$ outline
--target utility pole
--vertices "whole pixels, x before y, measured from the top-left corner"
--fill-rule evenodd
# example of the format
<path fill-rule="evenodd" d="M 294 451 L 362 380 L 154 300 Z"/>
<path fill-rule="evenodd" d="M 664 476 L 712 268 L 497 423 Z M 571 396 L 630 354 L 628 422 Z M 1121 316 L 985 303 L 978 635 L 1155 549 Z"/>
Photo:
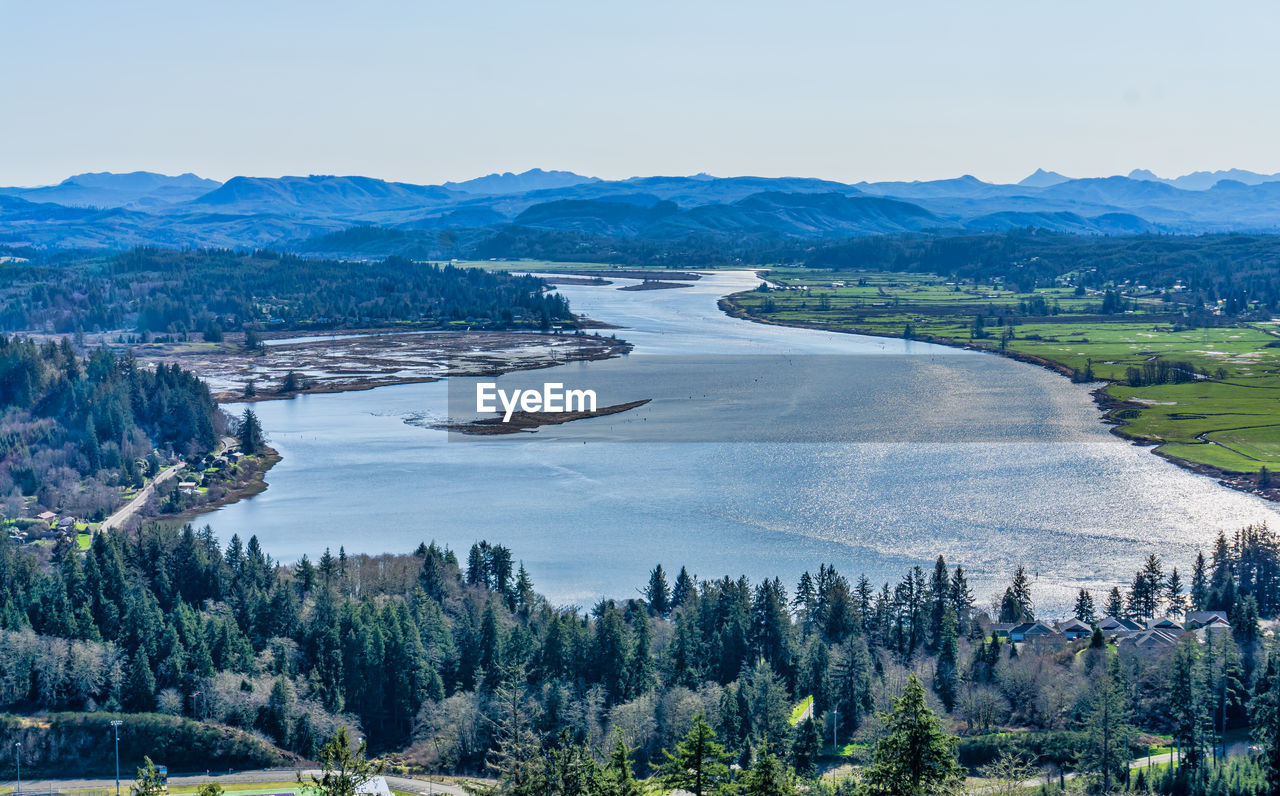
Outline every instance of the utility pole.
<path fill-rule="evenodd" d="M 17 741 L 15 744 L 15 760 L 17 768 L 17 780 L 15 794 L 21 794 L 21 742 Z"/>
<path fill-rule="evenodd" d="M 117 719 L 110 722 L 114 732 L 115 758 L 115 768 L 116 796 L 119 796 L 120 792 L 119 763 L 119 753 L 118 749 L 119 733 L 119 727 L 123 724 L 122 720 Z"/>
<path fill-rule="evenodd" d="M 832 734 L 833 742 L 833 755 L 838 755 L 837 731 L 838 725 L 838 707 L 833 707 L 833 736 Z"/>

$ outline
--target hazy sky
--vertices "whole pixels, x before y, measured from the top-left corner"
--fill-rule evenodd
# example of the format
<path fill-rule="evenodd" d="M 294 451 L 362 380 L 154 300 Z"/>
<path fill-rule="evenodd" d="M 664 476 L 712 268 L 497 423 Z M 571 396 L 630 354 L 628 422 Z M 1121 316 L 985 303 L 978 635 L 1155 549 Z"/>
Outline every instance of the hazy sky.
<path fill-rule="evenodd" d="M 844 180 L 927 179 L 971 174 L 993 181 L 1015 181 L 1040 166 L 1075 176 L 1110 175 L 1143 166 L 1168 177 L 1198 169 L 1240 168 L 1280 172 L 1279 4 L 1272 2 L 911 2 L 663 2 L 528 2 L 343 2 L 133 2 L 0 0 L 1 186 L 50 183 L 81 170 L 192 172 L 211 177 L 323 173 L 358 174 L 416 182 L 437 182 L 538 166 L 613 178 L 644 174 L 797 175 Z"/>

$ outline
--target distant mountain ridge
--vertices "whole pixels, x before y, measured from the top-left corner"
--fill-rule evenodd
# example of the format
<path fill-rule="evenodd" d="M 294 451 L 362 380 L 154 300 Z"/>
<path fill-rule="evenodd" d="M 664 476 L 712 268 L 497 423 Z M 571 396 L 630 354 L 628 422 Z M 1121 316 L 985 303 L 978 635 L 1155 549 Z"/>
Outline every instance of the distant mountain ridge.
<path fill-rule="evenodd" d="M 348 229 L 379 229 L 444 235 L 441 246 L 493 236 L 508 228 L 605 238 L 670 241 L 693 236 L 707 241 L 796 240 L 916 233 L 947 234 L 1028 228 L 1083 235 L 1231 232 L 1280 233 L 1280 176 L 1239 170 L 1199 172 L 1168 180 L 1140 168 L 1123 177 L 1071 178 L 1042 168 L 1015 184 L 988 183 L 971 175 L 939 180 L 847 183 L 804 177 L 645 176 L 609 181 L 566 171 L 530 170 L 520 173 L 496 173 L 463 182 L 423 185 L 358 176 L 315 175 L 268 178 L 237 176 L 223 183 L 189 174 L 169 176 L 147 172 L 80 174 L 48 187 L 0 188 L 0 245 L 55 249 L 131 247 L 135 245 L 253 247 L 311 250 L 310 240 L 359 241 L 362 253 L 384 241 L 404 241 L 404 235 L 334 235 Z"/>
<path fill-rule="evenodd" d="M 34 202 L 50 202 L 67 206 L 92 207 L 121 207 L 135 205 L 150 207 L 193 200 L 220 186 L 219 181 L 204 179 L 190 173 L 172 176 L 142 171 L 120 174 L 103 172 L 74 175 L 55 185 L 26 188 L 0 188 L 0 195 L 16 196 Z"/>

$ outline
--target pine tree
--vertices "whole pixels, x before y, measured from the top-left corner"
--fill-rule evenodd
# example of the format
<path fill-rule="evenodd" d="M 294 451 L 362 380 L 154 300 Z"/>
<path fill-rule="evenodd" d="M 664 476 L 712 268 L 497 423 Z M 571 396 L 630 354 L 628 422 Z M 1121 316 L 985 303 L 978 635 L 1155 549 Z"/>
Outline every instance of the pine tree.
<path fill-rule="evenodd" d="M 1086 751 L 1082 758 L 1083 767 L 1098 774 L 1102 780 L 1102 793 L 1109 793 L 1112 781 L 1120 782 L 1121 771 L 1127 772 L 1130 758 L 1129 739 L 1132 732 L 1128 719 L 1128 703 L 1120 670 L 1119 656 L 1111 659 L 1106 673 L 1094 683 L 1086 724 Z"/>
<path fill-rule="evenodd" d="M 125 705 L 131 712 L 150 712 L 154 707 L 155 680 L 144 649 L 136 649 L 131 659 L 126 677 Z"/>
<path fill-rule="evenodd" d="M 746 774 L 742 786 L 737 792 L 747 796 L 794 796 L 796 791 L 790 777 L 779 759 L 769 752 L 767 743 L 757 752 L 754 763 Z"/>
<path fill-rule="evenodd" d="M 655 616 L 664 617 L 668 615 L 671 609 L 670 600 L 670 592 L 665 573 L 661 564 L 657 564 L 651 572 L 645 595 L 650 613 Z"/>
<path fill-rule="evenodd" d="M 954 610 L 948 606 L 944 615 L 934 679 L 934 689 L 948 712 L 952 711 L 955 705 L 959 675 L 958 668 L 957 623 Z"/>
<path fill-rule="evenodd" d="M 1097 619 L 1093 598 L 1089 592 L 1085 589 L 1081 588 L 1078 593 L 1074 609 L 1074 615 L 1077 620 L 1091 625 L 1095 623 Z"/>
<path fill-rule="evenodd" d="M 630 758 L 633 750 L 629 749 L 621 737 L 616 737 L 614 747 L 607 767 L 608 789 L 609 796 L 644 796 L 646 789 L 639 781 L 634 778 Z"/>
<path fill-rule="evenodd" d="M 797 774 L 803 777 L 814 776 L 817 772 L 818 759 L 821 753 L 822 741 L 820 731 L 811 715 L 803 721 L 796 729 L 796 737 L 792 747 L 792 764 Z"/>
<path fill-rule="evenodd" d="M 893 711 L 882 716 L 887 734 L 876 744 L 872 763 L 866 771 L 865 780 L 870 793 L 880 796 L 930 796 L 958 791 L 964 780 L 964 770 L 954 758 L 958 738 L 945 732 L 939 719 L 927 706 L 924 688 L 912 673 L 902 696 L 895 701 Z"/>
<path fill-rule="evenodd" d="M 1103 608 L 1105 616 L 1119 619 L 1124 617 L 1126 612 L 1125 610 L 1124 599 L 1118 587 L 1113 587 L 1108 594 L 1108 599 Z"/>
<path fill-rule="evenodd" d="M 265 439 L 260 422 L 255 412 L 250 407 L 246 407 L 241 415 L 238 436 L 241 451 L 248 456 L 260 451 L 265 446 Z"/>
<path fill-rule="evenodd" d="M 1197 555 L 1193 571 L 1193 575 L 1190 595 L 1191 603 L 1195 610 L 1200 611 L 1206 610 L 1209 598 L 1206 562 L 1202 550 Z"/>
<path fill-rule="evenodd" d="M 685 567 L 682 566 L 674 585 L 671 598 L 670 606 L 672 610 L 684 606 L 696 593 L 696 586 L 692 577 L 690 576 Z"/>
<path fill-rule="evenodd" d="M 1020 612 L 1020 622 L 1036 622 L 1036 605 L 1032 600 L 1032 585 L 1024 567 L 1019 566 L 1014 573 L 1014 581 L 1010 584 L 1009 589 L 1017 601 Z"/>
<path fill-rule="evenodd" d="M 949 598 L 951 607 L 955 610 L 958 624 L 958 634 L 963 637 L 969 633 L 975 602 L 974 596 L 968 584 L 963 568 L 957 565 L 951 580 Z"/>
<path fill-rule="evenodd" d="M 948 608 L 950 593 L 950 580 L 947 566 L 943 556 L 939 555 L 935 563 L 935 567 L 931 578 L 928 597 L 930 608 L 930 624 L 927 644 L 927 648 L 933 652 L 939 649 L 942 639 L 944 617 Z"/>
<path fill-rule="evenodd" d="M 346 728 L 341 726 L 335 735 L 320 749 L 317 760 L 321 768 L 321 776 L 311 775 L 306 780 L 300 771 L 296 776 L 297 782 L 317 792 L 322 796 L 355 796 L 359 787 L 374 777 L 382 773 L 383 767 L 381 763 L 372 762 L 366 759 L 367 744 L 363 740 L 353 749 Z"/>
<path fill-rule="evenodd" d="M 161 796 L 168 791 L 163 777 L 150 757 L 144 755 L 144 765 L 138 768 L 135 781 L 130 788 L 131 794 L 138 796 Z"/>
<path fill-rule="evenodd" d="M 1183 587 L 1181 578 L 1176 567 L 1171 570 L 1165 589 L 1170 615 L 1177 617 L 1183 616 L 1187 610 L 1187 595 L 1183 593 Z"/>
<path fill-rule="evenodd" d="M 1178 748 L 1181 765 L 1194 770 L 1203 764 L 1203 755 L 1208 736 L 1209 719 L 1204 697 L 1201 653 L 1195 636 L 1183 636 L 1175 648 L 1169 667 L 1168 689 L 1174 741 Z"/>
<path fill-rule="evenodd" d="M 660 779 L 666 787 L 683 789 L 696 796 L 727 793 L 730 785 L 730 772 L 727 762 L 729 757 L 723 746 L 716 741 L 715 733 L 702 714 L 698 714 L 684 737 L 678 743 L 674 752 L 663 750 L 664 761 L 659 765 Z"/>

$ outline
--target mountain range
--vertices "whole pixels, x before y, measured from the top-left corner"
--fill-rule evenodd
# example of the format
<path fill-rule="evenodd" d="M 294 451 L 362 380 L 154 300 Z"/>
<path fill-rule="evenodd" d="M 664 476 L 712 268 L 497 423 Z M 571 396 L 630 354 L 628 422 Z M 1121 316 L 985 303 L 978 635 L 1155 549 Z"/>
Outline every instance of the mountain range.
<path fill-rule="evenodd" d="M 988 183 L 970 175 L 934 181 L 843 183 L 813 178 L 719 177 L 704 174 L 604 180 L 563 171 L 532 170 L 521 173 L 496 173 L 468 181 L 426 186 L 359 176 L 310 175 L 273 178 L 237 176 L 223 183 L 189 174 L 169 176 L 147 172 L 79 174 L 49 187 L 0 188 L 0 245 L 41 249 L 102 249 L 149 245 L 172 246 L 268 247 L 309 252 L 333 244 L 328 254 L 343 255 L 343 241 L 361 239 L 363 255 L 373 241 L 420 240 L 449 231 L 474 239 L 512 228 L 604 238 L 670 241 L 686 238 L 776 241 L 838 238 L 901 233 L 956 233 L 1033 228 L 1073 234 L 1119 235 L 1143 233 L 1280 232 L 1280 176 L 1237 170 L 1194 173 L 1167 180 L 1139 168 L 1122 177 L 1074 178 L 1041 169 L 1016 184 Z M 388 234 L 334 235 L 352 228 L 379 228 Z"/>

